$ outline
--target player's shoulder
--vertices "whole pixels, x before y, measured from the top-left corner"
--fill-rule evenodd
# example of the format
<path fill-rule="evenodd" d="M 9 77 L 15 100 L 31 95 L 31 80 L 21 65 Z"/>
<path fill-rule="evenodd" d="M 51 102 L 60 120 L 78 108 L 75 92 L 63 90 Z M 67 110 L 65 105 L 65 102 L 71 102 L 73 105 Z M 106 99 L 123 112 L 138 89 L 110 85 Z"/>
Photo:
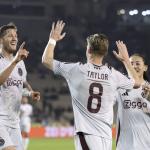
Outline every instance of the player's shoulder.
<path fill-rule="evenodd" d="M 86 66 L 87 64 L 88 63 L 78 62 L 77 61 L 77 65 L 81 67 L 82 66 Z"/>
<path fill-rule="evenodd" d="M 109 63 L 105 63 L 103 66 L 105 70 L 106 68 L 110 73 L 111 74 L 112 73 L 114 69 L 113 66 L 112 67 Z"/>
<path fill-rule="evenodd" d="M 115 74 L 116 76 L 116 74 L 121 76 L 125 76 L 130 79 L 130 77 L 126 74 L 125 73 L 120 71 L 113 67 L 112 70 L 113 74 Z"/>
<path fill-rule="evenodd" d="M 26 70 L 25 64 L 23 60 L 21 61 L 18 63 L 17 62 L 17 67 L 21 70 Z"/>
<path fill-rule="evenodd" d="M 80 62 L 66 62 L 62 61 L 54 60 L 54 63 L 60 65 L 61 66 L 62 65 L 68 67 L 69 66 L 73 66 L 80 65 Z"/>
<path fill-rule="evenodd" d="M 78 62 L 78 66 L 81 72 L 83 72 L 90 69 L 91 68 L 93 68 L 93 64 L 92 66 L 91 63 L 88 63 Z"/>
<path fill-rule="evenodd" d="M 103 64 L 110 70 L 112 70 L 114 68 L 108 63 Z"/>
<path fill-rule="evenodd" d="M 25 64 L 23 60 L 21 60 L 18 64 L 18 65 L 25 66 Z"/>
<path fill-rule="evenodd" d="M 8 60 L 7 62 L 5 58 L 1 53 L 0 56 L 0 67 L 2 68 L 7 65 L 8 65 Z"/>
<path fill-rule="evenodd" d="M 127 91 L 128 90 L 119 88 L 118 90 L 117 88 L 117 93 L 121 94 Z"/>
<path fill-rule="evenodd" d="M 70 65 L 82 65 L 84 63 L 78 62 L 62 62 L 62 63 Z"/>
<path fill-rule="evenodd" d="M 74 71 L 79 69 L 80 71 L 80 68 L 83 68 L 84 64 L 80 62 L 64 62 L 65 66 L 64 67 L 69 70 L 74 70 Z"/>

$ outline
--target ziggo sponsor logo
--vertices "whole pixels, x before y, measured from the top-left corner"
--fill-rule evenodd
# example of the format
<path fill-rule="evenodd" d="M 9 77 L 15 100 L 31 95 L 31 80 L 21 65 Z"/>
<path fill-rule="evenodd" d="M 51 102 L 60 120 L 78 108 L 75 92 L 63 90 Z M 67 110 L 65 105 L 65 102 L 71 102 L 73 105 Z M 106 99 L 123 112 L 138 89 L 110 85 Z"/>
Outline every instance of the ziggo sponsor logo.
<path fill-rule="evenodd" d="M 140 109 L 145 108 L 147 108 L 147 103 L 145 102 L 137 101 L 125 100 L 124 99 L 123 104 L 124 109 L 127 109 L 134 108 L 132 109 L 136 108 Z"/>
<path fill-rule="evenodd" d="M 8 87 L 9 86 L 15 86 L 20 87 L 18 86 L 23 85 L 23 81 L 21 80 L 13 80 L 12 78 L 8 78 L 6 83 Z"/>

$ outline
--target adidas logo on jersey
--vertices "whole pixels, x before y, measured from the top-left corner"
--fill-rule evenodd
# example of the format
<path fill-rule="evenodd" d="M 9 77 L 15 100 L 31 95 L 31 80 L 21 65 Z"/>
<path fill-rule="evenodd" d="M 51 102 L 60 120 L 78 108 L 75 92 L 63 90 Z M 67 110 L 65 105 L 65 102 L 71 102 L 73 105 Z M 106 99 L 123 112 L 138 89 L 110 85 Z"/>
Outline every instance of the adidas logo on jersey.
<path fill-rule="evenodd" d="M 121 95 L 123 96 L 128 96 L 128 92 L 126 90 L 126 92 Z"/>

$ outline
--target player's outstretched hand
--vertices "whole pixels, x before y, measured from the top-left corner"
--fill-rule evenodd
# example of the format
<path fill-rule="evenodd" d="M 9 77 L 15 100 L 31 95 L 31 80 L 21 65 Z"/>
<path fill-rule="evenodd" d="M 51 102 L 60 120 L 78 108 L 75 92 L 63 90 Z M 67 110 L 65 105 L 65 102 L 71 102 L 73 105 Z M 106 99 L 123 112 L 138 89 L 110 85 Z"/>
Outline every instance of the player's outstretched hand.
<path fill-rule="evenodd" d="M 117 41 L 116 40 L 116 44 L 118 49 L 118 53 L 115 51 L 113 51 L 113 53 L 116 57 L 116 58 L 122 62 L 129 61 L 129 56 L 128 51 L 126 45 L 122 42 L 124 41 L 119 41 L 121 40 Z"/>
<path fill-rule="evenodd" d="M 25 42 L 23 42 L 20 46 L 20 47 L 14 59 L 15 62 L 17 63 L 22 60 L 28 57 L 29 53 L 26 49 L 24 49 Z"/>
<path fill-rule="evenodd" d="M 31 94 L 32 100 L 37 101 L 41 100 L 40 99 L 40 92 L 34 91 L 32 91 Z"/>
<path fill-rule="evenodd" d="M 50 37 L 48 38 L 51 38 L 55 40 L 56 42 L 64 38 L 66 33 L 62 33 L 63 27 L 64 29 L 65 24 L 62 20 L 58 20 L 55 24 L 55 22 L 52 23 L 52 28 L 50 33 Z"/>

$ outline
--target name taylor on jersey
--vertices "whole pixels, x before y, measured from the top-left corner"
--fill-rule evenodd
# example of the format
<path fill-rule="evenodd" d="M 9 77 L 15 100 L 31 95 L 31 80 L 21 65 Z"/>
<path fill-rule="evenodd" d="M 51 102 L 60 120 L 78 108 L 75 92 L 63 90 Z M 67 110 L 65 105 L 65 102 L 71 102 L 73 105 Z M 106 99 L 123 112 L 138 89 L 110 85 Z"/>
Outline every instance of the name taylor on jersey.
<path fill-rule="evenodd" d="M 98 80 L 102 79 L 100 80 L 108 80 L 108 74 L 101 73 L 90 71 L 88 71 L 87 74 L 88 77 L 96 80 L 98 79 Z"/>

